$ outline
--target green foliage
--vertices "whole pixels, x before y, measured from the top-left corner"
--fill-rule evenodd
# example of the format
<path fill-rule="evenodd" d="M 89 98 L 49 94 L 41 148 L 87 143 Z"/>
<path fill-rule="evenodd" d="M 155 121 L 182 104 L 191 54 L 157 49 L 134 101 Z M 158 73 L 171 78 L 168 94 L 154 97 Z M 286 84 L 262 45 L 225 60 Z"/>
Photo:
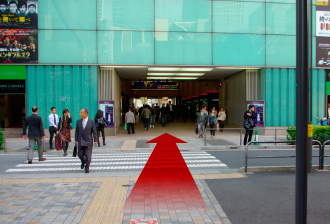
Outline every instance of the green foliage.
<path fill-rule="evenodd" d="M 330 126 L 314 126 L 313 129 L 313 140 L 317 140 L 321 142 L 323 144 L 325 141 L 330 140 Z M 287 136 L 287 140 L 296 140 L 296 127 L 288 127 L 287 131 L 288 135 Z"/>
<path fill-rule="evenodd" d="M 0 126 L 0 150 L 4 150 L 4 136 L 2 128 Z"/>

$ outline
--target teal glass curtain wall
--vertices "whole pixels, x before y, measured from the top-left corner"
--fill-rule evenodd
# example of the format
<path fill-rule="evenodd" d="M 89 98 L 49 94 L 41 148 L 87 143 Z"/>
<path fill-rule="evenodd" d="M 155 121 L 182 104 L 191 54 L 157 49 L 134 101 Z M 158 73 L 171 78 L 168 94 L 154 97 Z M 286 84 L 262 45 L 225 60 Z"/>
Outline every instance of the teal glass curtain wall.
<path fill-rule="evenodd" d="M 39 0 L 39 63 L 44 64 L 66 64 L 137 65 L 195 65 L 242 66 L 262 66 L 295 67 L 295 0 L 138 0 L 73 0 L 69 1 L 61 0 Z M 315 37 L 315 5 L 312 10 L 312 18 L 313 34 Z M 313 51 L 313 65 L 315 66 L 314 58 L 315 50 L 315 45 Z"/>
<path fill-rule="evenodd" d="M 290 68 L 286 69 L 282 68 L 267 68 L 265 69 L 261 69 L 260 74 L 260 98 L 266 102 L 266 126 L 296 126 L 296 70 Z M 315 117 L 326 117 L 326 92 L 325 88 L 326 74 L 324 69 L 313 69 L 312 75 L 313 79 L 312 96 L 312 114 L 314 125 L 318 122 Z"/>
<path fill-rule="evenodd" d="M 62 112 L 65 108 L 70 110 L 71 116 L 73 119 L 73 127 L 75 127 L 77 119 L 80 119 L 79 113 L 82 108 L 87 108 L 89 111 L 89 118 L 93 120 L 98 108 L 97 87 L 97 66 L 27 66 L 26 71 L 26 81 L 27 91 L 26 95 L 27 109 L 27 116 L 31 115 L 31 110 L 32 106 L 37 106 L 39 109 L 39 114 L 43 119 L 45 128 L 49 128 L 48 120 L 48 116 L 51 112 L 50 111 L 51 107 L 56 107 L 58 116 L 62 116 Z"/>

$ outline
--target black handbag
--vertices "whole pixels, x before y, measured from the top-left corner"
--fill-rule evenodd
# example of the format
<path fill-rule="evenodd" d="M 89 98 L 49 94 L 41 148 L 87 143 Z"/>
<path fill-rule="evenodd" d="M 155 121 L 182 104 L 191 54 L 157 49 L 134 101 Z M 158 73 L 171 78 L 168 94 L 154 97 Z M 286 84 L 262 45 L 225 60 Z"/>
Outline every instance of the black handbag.
<path fill-rule="evenodd" d="M 198 127 L 198 125 L 195 130 L 195 134 L 198 135 L 199 132 Z"/>
<path fill-rule="evenodd" d="M 245 119 L 243 123 L 243 127 L 246 129 L 250 129 L 251 127 L 251 125 L 248 119 Z"/>
<path fill-rule="evenodd" d="M 76 157 L 77 157 L 77 145 L 75 145 L 73 151 L 73 155 L 71 156 Z"/>

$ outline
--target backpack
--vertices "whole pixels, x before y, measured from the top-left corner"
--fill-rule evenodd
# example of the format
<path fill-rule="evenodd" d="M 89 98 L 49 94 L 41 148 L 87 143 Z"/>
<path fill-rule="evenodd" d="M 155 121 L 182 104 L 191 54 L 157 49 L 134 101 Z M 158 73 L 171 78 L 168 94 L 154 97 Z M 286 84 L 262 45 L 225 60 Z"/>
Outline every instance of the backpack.
<path fill-rule="evenodd" d="M 143 109 L 141 117 L 144 118 L 145 118 L 146 114 L 146 111 L 144 110 Z"/>

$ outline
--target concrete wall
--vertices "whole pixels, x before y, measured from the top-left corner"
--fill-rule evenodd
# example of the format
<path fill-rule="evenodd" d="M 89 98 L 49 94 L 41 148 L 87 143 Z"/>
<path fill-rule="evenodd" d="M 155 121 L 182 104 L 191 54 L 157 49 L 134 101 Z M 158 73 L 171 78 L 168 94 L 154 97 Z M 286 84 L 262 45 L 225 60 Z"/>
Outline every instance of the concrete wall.
<path fill-rule="evenodd" d="M 246 109 L 246 71 L 242 71 L 233 75 L 232 75 L 225 79 L 225 106 L 227 117 L 227 124 L 242 125 L 243 123 L 243 114 Z"/>

